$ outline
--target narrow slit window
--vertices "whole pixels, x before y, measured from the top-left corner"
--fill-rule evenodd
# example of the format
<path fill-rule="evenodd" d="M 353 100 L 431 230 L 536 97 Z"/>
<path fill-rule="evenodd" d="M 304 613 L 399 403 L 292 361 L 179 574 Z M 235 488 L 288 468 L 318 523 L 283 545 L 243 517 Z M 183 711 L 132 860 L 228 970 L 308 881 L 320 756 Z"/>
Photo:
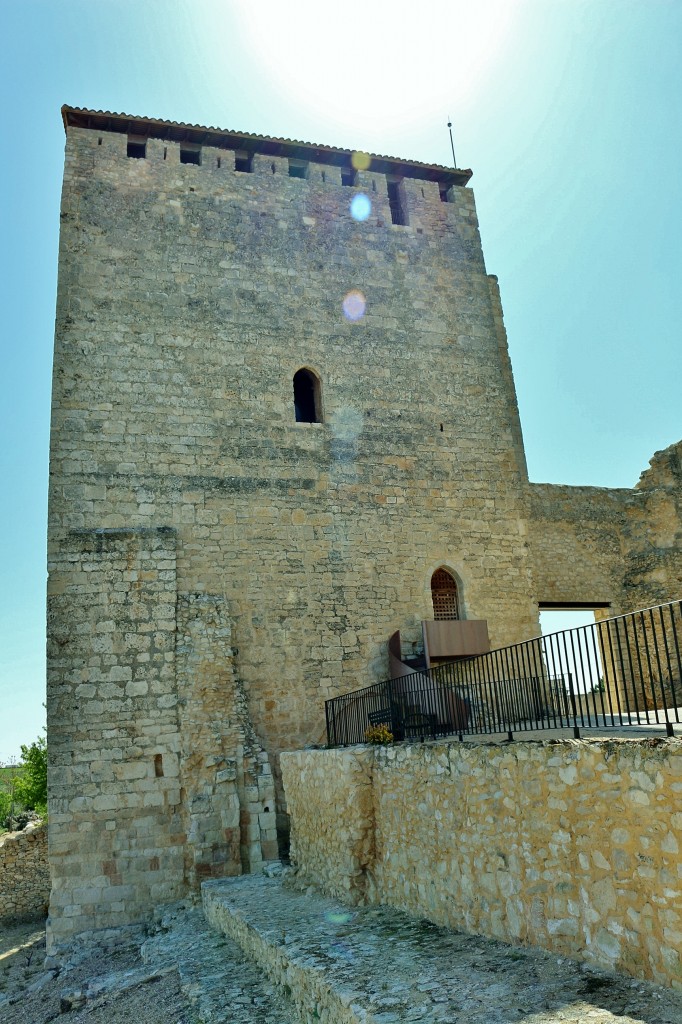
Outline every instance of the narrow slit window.
<path fill-rule="evenodd" d="M 235 171 L 242 173 L 252 173 L 253 169 L 253 153 L 243 150 L 235 151 Z"/>
<path fill-rule="evenodd" d="M 184 164 L 188 164 L 201 165 L 201 147 L 193 144 L 181 144 L 180 151 L 180 162 Z"/>
<path fill-rule="evenodd" d="M 402 181 L 396 180 L 387 180 L 387 188 L 391 217 L 393 224 L 406 226 L 408 222 L 407 218 L 403 192 Z"/>
<path fill-rule="evenodd" d="M 146 138 L 142 138 L 133 136 L 128 136 L 127 147 L 127 155 L 129 158 L 144 159 L 146 158 Z"/>
<path fill-rule="evenodd" d="M 295 374 L 293 380 L 295 420 L 299 422 L 315 423 L 322 422 L 321 409 L 321 395 L 320 382 L 316 375 L 306 368 L 301 368 Z"/>

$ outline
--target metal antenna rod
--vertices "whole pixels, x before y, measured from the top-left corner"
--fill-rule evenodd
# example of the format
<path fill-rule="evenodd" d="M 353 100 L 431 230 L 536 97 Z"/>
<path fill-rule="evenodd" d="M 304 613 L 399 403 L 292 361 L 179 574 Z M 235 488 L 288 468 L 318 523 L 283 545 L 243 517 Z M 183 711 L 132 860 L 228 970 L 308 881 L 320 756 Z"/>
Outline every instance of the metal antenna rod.
<path fill-rule="evenodd" d="M 450 119 L 448 121 L 448 126 L 450 137 L 453 161 L 453 167 L 457 169 L 457 165 L 455 155 L 453 139 L 452 132 L 452 123 Z"/>

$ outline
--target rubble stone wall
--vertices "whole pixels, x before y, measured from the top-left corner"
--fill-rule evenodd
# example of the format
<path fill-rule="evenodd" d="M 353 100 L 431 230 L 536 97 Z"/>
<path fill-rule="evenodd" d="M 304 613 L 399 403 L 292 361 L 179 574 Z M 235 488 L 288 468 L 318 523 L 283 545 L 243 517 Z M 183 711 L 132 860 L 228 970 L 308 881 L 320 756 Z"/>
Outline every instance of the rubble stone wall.
<path fill-rule="evenodd" d="M 335 896 L 390 905 L 444 925 L 513 942 L 526 943 L 682 988 L 682 860 L 682 740 L 614 741 L 553 741 L 505 745 L 445 743 L 286 753 L 281 759 L 292 828 L 292 856 L 302 876 Z"/>
<path fill-rule="evenodd" d="M 0 920 L 12 920 L 45 916 L 50 893 L 50 878 L 48 860 L 47 827 L 43 824 L 29 824 L 24 831 L 0 836 Z"/>
<path fill-rule="evenodd" d="M 540 602 L 609 604 L 608 615 L 615 615 L 624 611 L 622 593 L 624 566 L 623 535 L 627 514 L 627 503 L 633 493 L 630 489 L 614 489 L 531 483 L 529 487 L 531 516 L 531 553 L 536 594 Z"/>
<path fill-rule="evenodd" d="M 535 591 L 538 602 L 609 604 L 597 614 L 602 617 L 642 609 L 682 597 L 682 441 L 654 454 L 636 487 L 616 489 L 533 483 L 529 485 L 531 557 Z"/>

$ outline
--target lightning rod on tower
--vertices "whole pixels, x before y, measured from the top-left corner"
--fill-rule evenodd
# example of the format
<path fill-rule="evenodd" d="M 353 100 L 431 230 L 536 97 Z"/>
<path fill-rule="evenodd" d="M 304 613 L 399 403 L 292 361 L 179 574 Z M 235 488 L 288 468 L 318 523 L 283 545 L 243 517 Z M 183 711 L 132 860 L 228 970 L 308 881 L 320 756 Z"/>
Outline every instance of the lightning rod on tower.
<path fill-rule="evenodd" d="M 457 165 L 455 155 L 453 138 L 452 133 L 452 123 L 449 117 L 448 123 L 447 127 L 448 126 L 450 137 L 453 161 L 453 167 L 457 169 Z"/>

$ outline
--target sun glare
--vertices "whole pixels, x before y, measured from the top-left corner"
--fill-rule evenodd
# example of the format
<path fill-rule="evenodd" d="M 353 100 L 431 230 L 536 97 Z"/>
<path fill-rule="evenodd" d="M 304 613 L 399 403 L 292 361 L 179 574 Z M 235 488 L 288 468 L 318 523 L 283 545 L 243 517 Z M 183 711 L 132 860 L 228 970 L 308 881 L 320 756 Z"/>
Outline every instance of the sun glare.
<path fill-rule="evenodd" d="M 457 0 L 424 6 L 416 18 L 412 6 L 398 1 L 390 4 L 347 0 L 342 8 L 301 0 L 294 4 L 264 3 L 239 3 L 235 12 L 252 60 L 253 78 L 268 79 L 264 86 L 299 110 L 303 121 L 323 125 L 325 138 L 310 140 L 324 142 L 334 139 L 363 138 L 398 140 L 409 136 L 427 117 L 442 118 L 474 101 L 476 92 L 494 72 L 494 64 L 504 45 L 509 45 L 518 4 L 509 0 L 483 0 L 475 5 Z"/>

